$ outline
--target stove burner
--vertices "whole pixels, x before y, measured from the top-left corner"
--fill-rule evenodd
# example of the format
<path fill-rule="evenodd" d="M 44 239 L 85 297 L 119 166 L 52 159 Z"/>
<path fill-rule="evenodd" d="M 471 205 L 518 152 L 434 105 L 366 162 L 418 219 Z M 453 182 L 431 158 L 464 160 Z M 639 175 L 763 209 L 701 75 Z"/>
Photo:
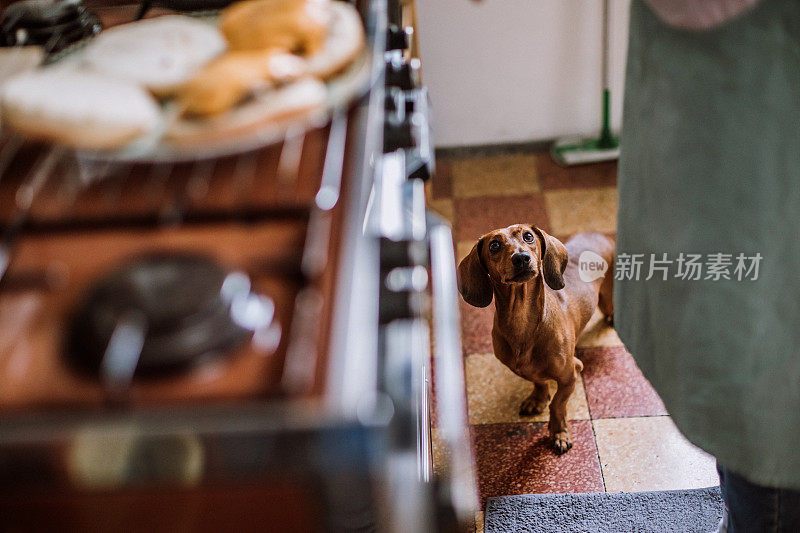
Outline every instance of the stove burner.
<path fill-rule="evenodd" d="M 135 371 L 137 375 L 161 374 L 185 369 L 213 355 L 226 353 L 251 335 L 254 330 L 267 326 L 272 322 L 274 307 L 270 299 L 250 293 L 250 280 L 244 273 L 227 271 L 210 258 L 194 255 L 154 254 L 138 259 L 107 276 L 91 288 L 86 298 L 78 307 L 70 322 L 66 352 L 71 363 L 83 370 L 100 376 L 112 386 L 121 385 L 126 386 Z M 260 310 L 259 316 L 249 321 L 237 320 L 237 308 L 255 306 Z"/>
<path fill-rule="evenodd" d="M 38 45 L 44 46 L 46 53 L 56 52 L 75 42 L 101 32 L 102 26 L 97 16 L 87 11 L 79 1 L 29 0 L 21 0 L 10 5 L 5 10 L 0 21 L 0 46 L 11 46 Z"/>

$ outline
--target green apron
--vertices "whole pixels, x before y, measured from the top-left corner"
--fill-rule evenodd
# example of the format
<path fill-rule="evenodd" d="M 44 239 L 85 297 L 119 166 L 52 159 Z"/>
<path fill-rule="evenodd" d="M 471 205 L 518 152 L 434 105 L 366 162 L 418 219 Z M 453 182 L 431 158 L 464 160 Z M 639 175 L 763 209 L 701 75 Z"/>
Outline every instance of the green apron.
<path fill-rule="evenodd" d="M 615 288 L 615 324 L 624 343 L 661 396 L 678 427 L 692 442 L 716 456 L 723 465 L 759 484 L 800 490 L 800 206 L 800 3 L 796 0 L 762 0 L 755 8 L 717 28 L 698 32 L 674 29 L 664 24 L 639 0 L 632 5 L 619 183 L 618 255 L 645 253 L 640 279 L 617 280 Z M 750 257 L 761 254 L 758 276 L 737 280 L 732 265 L 729 279 L 677 279 L 678 263 L 670 265 L 666 282 L 660 270 L 647 282 L 650 254 L 675 261 L 681 252 L 701 254 L 706 267 L 712 254 L 721 253 Z M 616 274 L 634 277 L 630 270 Z"/>

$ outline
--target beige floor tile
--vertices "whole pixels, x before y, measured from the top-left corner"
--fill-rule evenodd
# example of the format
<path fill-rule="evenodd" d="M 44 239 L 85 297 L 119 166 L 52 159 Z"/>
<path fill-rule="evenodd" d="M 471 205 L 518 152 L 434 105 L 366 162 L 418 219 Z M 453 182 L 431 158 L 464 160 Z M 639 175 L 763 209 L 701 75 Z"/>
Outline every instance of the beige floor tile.
<path fill-rule="evenodd" d="M 534 193 L 540 190 L 537 176 L 535 155 L 526 154 L 508 154 L 484 157 L 472 157 L 452 161 L 453 195 L 462 198 L 485 196 L 501 196 Z"/>
<path fill-rule="evenodd" d="M 606 322 L 602 313 L 599 309 L 596 309 L 592 317 L 577 340 L 577 348 L 620 346 L 622 343 L 613 327 L 609 326 Z"/>
<path fill-rule="evenodd" d="M 436 475 L 439 475 L 441 472 L 446 471 L 449 465 L 450 457 L 449 453 L 442 439 L 440 430 L 436 428 L 431 428 L 431 442 L 433 470 Z"/>
<path fill-rule="evenodd" d="M 434 476 L 442 476 L 444 472 L 448 471 L 451 467 L 450 463 L 451 459 L 451 455 L 441 435 L 441 430 L 436 428 L 431 428 L 432 464 Z M 481 525 L 479 531 L 483 531 L 483 512 L 476 512 L 475 517 L 475 526 Z M 469 428 L 465 428 L 466 432 L 462 438 L 469 440 L 471 439 Z M 469 488 L 465 487 L 465 490 L 476 491 L 478 487 L 474 486 Z"/>
<path fill-rule="evenodd" d="M 484 533 L 484 520 L 485 520 L 483 511 L 475 512 L 475 533 Z"/>
<path fill-rule="evenodd" d="M 430 199 L 426 201 L 428 207 L 446 219 L 452 224 L 454 220 L 454 208 L 453 201 L 449 199 L 434 200 Z"/>
<path fill-rule="evenodd" d="M 469 418 L 470 424 L 484 424 L 518 422 L 537 422 L 550 420 L 548 409 L 536 416 L 520 417 L 518 413 L 521 402 L 531 393 L 533 387 L 530 382 L 517 376 L 509 370 L 492 354 L 469 355 L 465 362 Z M 580 380 L 568 402 L 568 419 L 590 419 L 582 380 Z M 555 389 L 554 381 L 551 386 L 551 392 Z"/>
<path fill-rule="evenodd" d="M 544 192 L 545 203 L 550 222 L 551 234 L 563 236 L 586 231 L 611 233 L 616 231 L 617 206 L 617 192 L 614 186 L 581 190 L 563 190 Z"/>
<path fill-rule="evenodd" d="M 691 444 L 682 436 L 668 416 L 593 420 L 599 457 L 607 492 L 626 491 L 644 491 L 701 488 L 719 484 L 714 458 Z"/>

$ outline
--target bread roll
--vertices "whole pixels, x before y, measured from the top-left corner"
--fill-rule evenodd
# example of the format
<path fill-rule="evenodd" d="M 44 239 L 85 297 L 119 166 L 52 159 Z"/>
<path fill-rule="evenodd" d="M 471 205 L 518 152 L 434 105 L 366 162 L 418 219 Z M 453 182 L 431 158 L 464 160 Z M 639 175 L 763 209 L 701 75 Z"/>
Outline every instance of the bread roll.
<path fill-rule="evenodd" d="M 309 73 L 324 79 L 338 73 L 353 61 L 364 46 L 365 40 L 363 27 L 359 13 L 353 6 L 345 2 L 332 2 L 331 9 L 331 19 L 326 40 L 320 49 L 306 58 L 308 63 Z"/>
<path fill-rule="evenodd" d="M 181 118 L 168 127 L 166 137 L 169 142 L 176 145 L 192 145 L 219 142 L 254 133 L 270 124 L 301 116 L 323 107 L 326 101 L 326 89 L 324 83 L 312 78 L 305 78 L 255 96 L 252 100 L 221 114 L 206 118 Z"/>
<path fill-rule="evenodd" d="M 216 27 L 208 23 L 185 16 L 171 15 L 135 22 L 115 27 L 103 32 L 86 47 L 82 57 L 85 65 L 101 74 L 145 86 L 158 96 L 168 96 L 185 83 L 206 63 L 224 51 L 226 47 L 224 38 Z"/>
<path fill-rule="evenodd" d="M 2 114 L 3 124 L 29 137 L 59 143 L 77 148 L 93 150 L 106 150 L 119 148 L 155 130 L 160 120 L 160 108 L 148 92 L 135 84 L 75 70 L 47 68 L 19 75 L 11 79 L 0 88 L 0 107 Z"/>
<path fill-rule="evenodd" d="M 314 54 L 321 49 L 326 39 L 330 18 L 330 0 L 246 0 L 234 4 L 222 11 L 219 27 L 233 50 L 260 50 L 277 47 L 302 55 Z"/>
<path fill-rule="evenodd" d="M 296 79 L 306 73 L 306 62 L 296 56 L 278 51 L 269 51 L 236 51 L 226 53 L 205 66 L 178 92 L 176 100 L 183 114 L 208 116 L 221 113 L 231 108 L 257 89 L 275 83 L 280 83 Z"/>
<path fill-rule="evenodd" d="M 6 47 L 0 48 L 0 85 L 14 76 L 34 69 L 41 64 L 44 58 L 44 49 L 39 46 L 19 46 L 15 47 Z"/>

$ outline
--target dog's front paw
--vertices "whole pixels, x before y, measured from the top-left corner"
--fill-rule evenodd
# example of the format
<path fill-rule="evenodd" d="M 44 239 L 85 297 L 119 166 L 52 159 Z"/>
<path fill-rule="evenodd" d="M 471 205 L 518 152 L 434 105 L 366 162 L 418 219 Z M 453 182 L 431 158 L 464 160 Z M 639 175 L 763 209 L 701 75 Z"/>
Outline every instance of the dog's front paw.
<path fill-rule="evenodd" d="M 570 436 L 567 432 L 559 432 L 551 437 L 552 441 L 552 445 L 555 452 L 560 455 L 567 452 L 571 449 L 573 445 Z"/>

